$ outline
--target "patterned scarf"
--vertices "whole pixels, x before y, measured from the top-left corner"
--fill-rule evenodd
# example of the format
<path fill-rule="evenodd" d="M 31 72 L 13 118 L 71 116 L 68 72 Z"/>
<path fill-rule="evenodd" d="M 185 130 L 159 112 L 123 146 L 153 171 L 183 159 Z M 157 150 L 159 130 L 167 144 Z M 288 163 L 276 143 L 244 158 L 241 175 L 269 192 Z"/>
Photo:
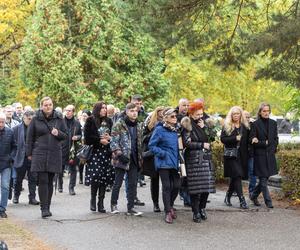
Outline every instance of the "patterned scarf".
<path fill-rule="evenodd" d="M 163 122 L 163 127 L 167 129 L 172 131 L 173 132 L 178 132 L 178 129 L 176 125 L 174 126 L 171 125 L 165 122 Z"/>

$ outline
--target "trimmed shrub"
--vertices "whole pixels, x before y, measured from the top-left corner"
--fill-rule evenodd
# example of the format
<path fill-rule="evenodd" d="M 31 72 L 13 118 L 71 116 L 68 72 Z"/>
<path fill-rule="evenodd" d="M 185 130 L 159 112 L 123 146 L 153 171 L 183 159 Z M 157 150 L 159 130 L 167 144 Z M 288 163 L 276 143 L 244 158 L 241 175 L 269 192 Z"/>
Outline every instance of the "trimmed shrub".
<path fill-rule="evenodd" d="M 220 141 L 216 141 L 212 143 L 212 158 L 215 169 L 216 176 L 216 180 L 219 181 L 223 181 L 224 179 L 224 169 L 223 156 L 224 148 L 223 150 L 223 145 Z"/>
<path fill-rule="evenodd" d="M 280 175 L 285 178 L 283 178 L 282 188 L 286 196 L 287 196 L 293 199 L 299 199 L 300 197 L 300 150 L 298 149 L 296 150 L 281 150 L 277 153 L 277 157 L 278 163 L 280 167 Z"/>

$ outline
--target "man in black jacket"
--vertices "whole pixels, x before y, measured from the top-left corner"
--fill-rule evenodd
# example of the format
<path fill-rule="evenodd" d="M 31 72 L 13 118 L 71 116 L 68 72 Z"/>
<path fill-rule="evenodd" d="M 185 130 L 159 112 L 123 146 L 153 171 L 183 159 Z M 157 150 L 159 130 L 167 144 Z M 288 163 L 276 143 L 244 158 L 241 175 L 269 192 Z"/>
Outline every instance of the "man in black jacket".
<path fill-rule="evenodd" d="M 5 218 L 7 217 L 6 213 L 5 213 L 8 201 L 10 181 L 11 171 L 11 165 L 17 146 L 14 137 L 13 131 L 9 128 L 5 126 L 6 118 L 5 114 L 4 113 L 0 113 L 0 171 L 1 183 L 0 214 L 0 218 Z"/>
<path fill-rule="evenodd" d="M 64 121 L 66 125 L 68 137 L 63 143 L 63 170 L 67 166 L 70 174 L 69 189 L 69 194 L 72 195 L 76 194 L 74 190 L 75 184 L 76 186 L 77 167 L 79 164 L 79 160 L 76 156 L 76 152 L 78 149 L 79 144 L 82 136 L 82 132 L 80 122 L 76 119 L 74 115 L 75 111 L 75 107 L 72 105 L 68 105 L 65 109 L 65 114 Z M 59 192 L 63 192 L 63 171 L 59 176 Z"/>
<path fill-rule="evenodd" d="M 29 197 L 29 204 L 36 205 L 40 204 L 36 199 L 37 174 L 30 171 L 31 165 L 31 161 L 27 157 L 25 152 L 26 150 L 25 146 L 26 144 L 27 129 L 34 115 L 34 111 L 26 111 L 23 116 L 23 122 L 13 128 L 14 135 L 18 146 L 13 166 L 16 170 L 17 174 L 16 185 L 15 184 L 13 203 L 19 203 L 19 198 L 22 188 L 22 183 L 24 178 L 27 172 L 28 179 Z"/>

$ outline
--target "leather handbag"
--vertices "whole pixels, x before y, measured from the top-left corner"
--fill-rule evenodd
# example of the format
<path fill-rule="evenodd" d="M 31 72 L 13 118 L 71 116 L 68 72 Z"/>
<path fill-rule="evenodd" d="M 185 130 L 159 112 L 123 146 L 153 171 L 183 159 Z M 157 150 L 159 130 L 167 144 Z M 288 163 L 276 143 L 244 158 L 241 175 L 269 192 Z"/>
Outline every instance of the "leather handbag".
<path fill-rule="evenodd" d="M 224 151 L 224 157 L 234 159 L 236 159 L 238 155 L 238 148 L 226 148 L 225 146 Z"/>
<path fill-rule="evenodd" d="M 78 151 L 76 156 L 82 161 L 89 161 L 91 159 L 93 150 L 93 145 L 82 145 L 80 149 Z"/>

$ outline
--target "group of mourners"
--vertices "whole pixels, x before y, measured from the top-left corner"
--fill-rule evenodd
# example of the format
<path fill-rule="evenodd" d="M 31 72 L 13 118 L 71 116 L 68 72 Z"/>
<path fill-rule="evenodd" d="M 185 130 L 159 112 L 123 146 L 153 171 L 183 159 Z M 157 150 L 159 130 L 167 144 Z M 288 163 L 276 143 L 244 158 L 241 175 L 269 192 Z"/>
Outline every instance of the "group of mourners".
<path fill-rule="evenodd" d="M 104 199 L 107 191 L 111 191 L 110 204 L 111 213 L 115 214 L 119 213 L 118 204 L 120 190 L 124 179 L 127 202 L 127 215 L 141 216 L 143 214 L 134 207 L 144 205 L 137 197 L 137 184 L 144 185 L 144 176 L 150 176 L 150 188 L 154 212 L 161 212 L 159 204 L 160 182 L 165 215 L 164 220 L 168 223 L 173 223 L 177 216 L 174 204 L 178 194 L 184 199 L 184 203 L 191 206 L 193 214 L 192 220 L 197 223 L 207 219 L 206 207 L 210 193 L 215 193 L 215 170 L 212 160 L 212 143 L 217 139 L 217 131 L 214 121 L 205 111 L 203 99 L 197 99 L 190 103 L 187 99 L 181 99 L 177 108 L 165 107 L 157 107 L 149 114 L 144 111 L 142 96 L 134 94 L 124 111 L 118 112 L 116 108 L 103 102 L 97 102 L 94 106 L 92 112 L 85 110 L 78 112 L 77 120 L 74 105 L 69 105 L 62 110 L 54 109 L 51 97 L 44 97 L 40 102 L 40 108 L 35 112 L 31 108 L 23 109 L 22 104 L 17 104 L 14 112 L 11 106 L 6 106 L 0 113 L 0 164 L 1 186 L 0 217 L 5 218 L 8 199 L 12 199 L 13 203 L 17 204 L 22 190 L 22 182 L 27 174 L 29 190 L 29 204 L 40 205 L 42 218 L 53 216 L 50 209 L 54 186 L 58 185 L 58 191 L 63 193 L 63 176 L 66 171 L 70 173 L 69 188 L 69 195 L 75 195 L 76 176 L 79 168 L 79 183 L 90 186 L 90 210 L 105 213 Z M 269 118 L 272 109 L 268 103 L 262 103 L 258 110 L 257 119 L 253 120 L 248 112 L 237 106 L 231 108 L 223 122 L 220 137 L 221 141 L 224 145 L 224 176 L 230 178 L 230 184 L 224 201 L 227 206 L 231 206 L 231 196 L 238 195 L 241 209 L 249 209 L 243 193 L 242 180 L 249 179 L 249 197 L 255 206 L 260 206 L 258 196 L 262 193 L 267 208 L 273 208 L 272 201 L 267 184 L 269 177 L 277 173 L 275 155 L 278 143 L 277 126 L 276 122 Z M 36 198 L 36 186 L 38 188 L 39 202 Z M 85 150 L 86 152 L 84 159 L 79 156 Z M 258 184 L 255 177 L 259 178 Z"/>

